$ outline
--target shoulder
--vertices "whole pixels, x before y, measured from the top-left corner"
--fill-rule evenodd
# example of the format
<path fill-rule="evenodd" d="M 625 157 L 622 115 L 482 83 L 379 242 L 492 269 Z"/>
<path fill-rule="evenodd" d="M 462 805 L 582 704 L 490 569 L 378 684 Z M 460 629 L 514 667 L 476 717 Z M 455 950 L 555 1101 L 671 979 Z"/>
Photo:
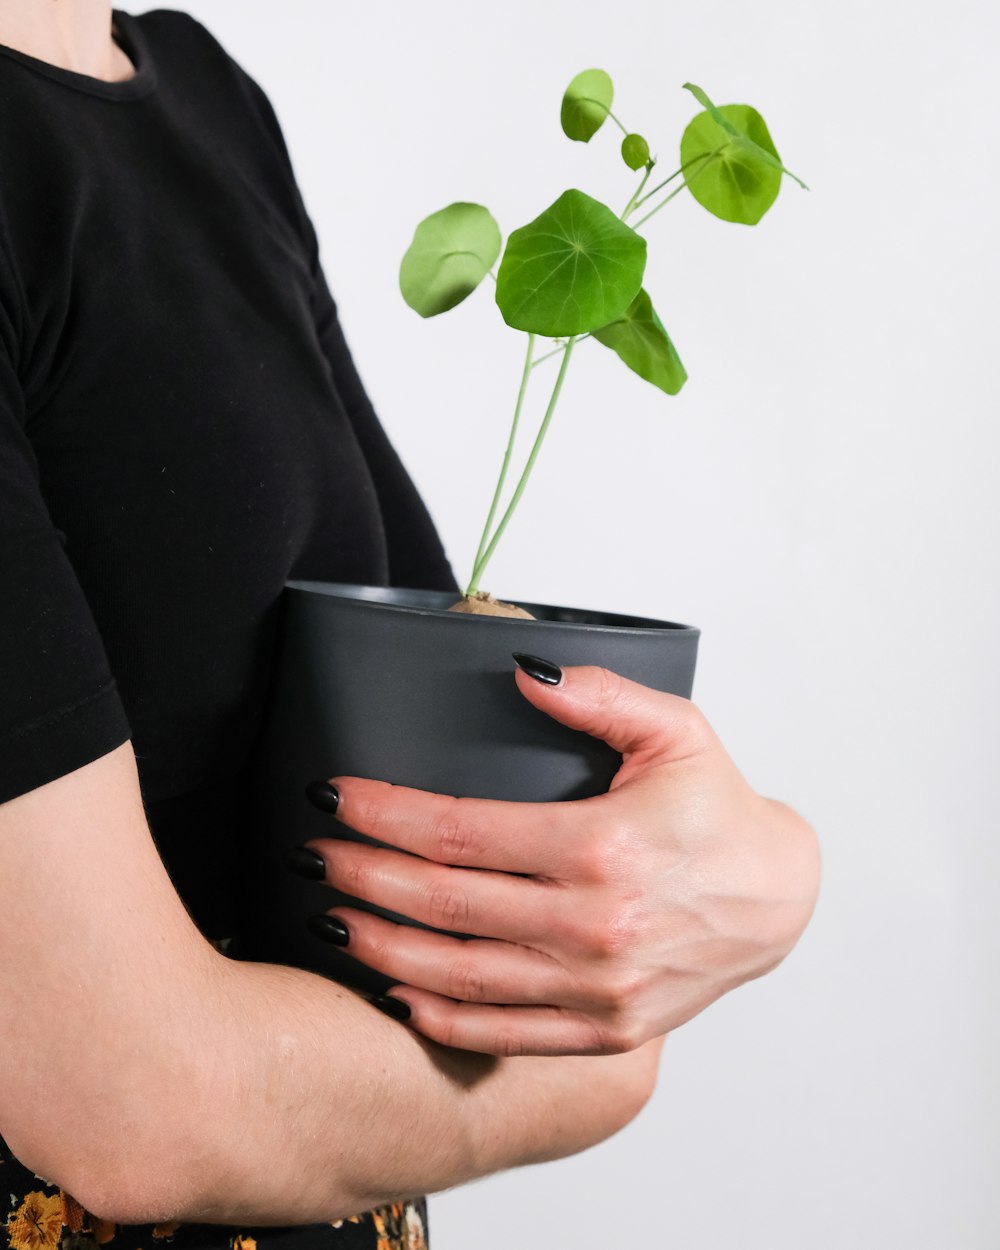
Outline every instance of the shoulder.
<path fill-rule="evenodd" d="M 237 95 L 242 103 L 253 111 L 257 120 L 272 130 L 276 121 L 273 107 L 261 86 L 228 51 L 220 40 L 204 23 L 183 10 L 159 8 L 132 17 L 153 50 L 154 58 L 162 63 L 169 62 L 175 78 L 179 77 L 189 83 L 211 84 L 213 88 L 224 86 Z"/>
<path fill-rule="evenodd" d="M 227 159 L 242 166 L 248 178 L 274 200 L 311 247 L 311 225 L 307 223 L 286 140 L 274 106 L 260 83 L 229 53 L 217 36 L 203 23 L 181 9 L 156 9 L 131 18 L 139 26 L 160 69 L 160 88 L 169 91 L 169 107 L 189 125 L 212 129 L 226 141 Z"/>
<path fill-rule="evenodd" d="M 136 14 L 124 13 L 126 19 L 138 25 L 147 39 L 161 45 L 183 43 L 189 46 L 193 44 L 213 52 L 220 57 L 229 57 L 221 43 L 203 23 L 192 15 L 180 9 L 159 8 Z M 119 17 L 120 11 L 115 10 L 115 15 Z"/>

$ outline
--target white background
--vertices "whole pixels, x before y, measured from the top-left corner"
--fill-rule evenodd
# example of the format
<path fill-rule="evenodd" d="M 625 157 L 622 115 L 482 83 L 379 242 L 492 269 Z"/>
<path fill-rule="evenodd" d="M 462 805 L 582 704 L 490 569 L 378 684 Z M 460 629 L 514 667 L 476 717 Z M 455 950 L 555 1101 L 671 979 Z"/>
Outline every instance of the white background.
<path fill-rule="evenodd" d="M 557 124 L 562 89 L 577 70 L 599 64 L 615 78 L 617 115 L 648 135 L 664 176 L 676 167 L 679 134 L 698 108 L 680 87 L 689 77 L 722 102 L 751 102 L 763 112 L 784 160 L 812 186 L 807 194 L 786 180 L 776 206 L 755 230 L 715 221 L 684 194 L 650 222 L 647 284 L 691 374 L 676 401 L 640 382 L 595 342 L 578 348 L 537 474 L 486 581 L 501 596 L 609 608 L 693 622 L 704 630 L 695 695 L 754 786 L 796 805 L 819 829 L 825 858 L 822 897 L 811 928 L 778 971 L 733 993 L 668 1039 L 657 1095 L 638 1120 L 608 1144 L 561 1163 L 508 1173 L 431 1200 L 434 1250 L 630 1246 L 696 1250 L 993 1250 L 1000 1243 L 997 953 L 998 718 L 996 225 L 1000 193 L 996 164 L 998 12 L 991 0 L 841 0 L 836 4 L 730 0 L 679 6 L 643 0 L 506 0 L 505 4 L 190 0 L 188 6 L 266 88 L 282 122 L 355 358 L 375 405 L 431 508 L 460 578 L 468 572 L 516 396 L 524 338 L 502 324 L 489 279 L 466 305 L 425 323 L 402 303 L 397 265 L 420 218 L 458 198 L 489 205 L 506 235 L 574 185 L 621 209 L 633 186 L 610 126 L 588 146 L 566 141 Z M 545 388 L 534 382 L 532 422 Z"/>

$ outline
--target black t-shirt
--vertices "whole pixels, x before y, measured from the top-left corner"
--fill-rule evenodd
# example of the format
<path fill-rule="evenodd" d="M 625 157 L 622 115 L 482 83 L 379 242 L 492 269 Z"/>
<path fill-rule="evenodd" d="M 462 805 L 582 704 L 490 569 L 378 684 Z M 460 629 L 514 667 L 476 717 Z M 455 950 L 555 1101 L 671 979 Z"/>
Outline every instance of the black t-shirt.
<path fill-rule="evenodd" d="M 118 38 L 138 69 L 126 82 L 106 83 L 0 48 L 0 802 L 93 761 L 131 737 L 150 827 L 179 893 L 207 937 L 225 938 L 239 931 L 233 869 L 241 841 L 243 780 L 259 730 L 273 664 L 279 601 L 286 578 L 305 578 L 458 590 L 432 522 L 375 416 L 345 342 L 275 114 L 263 92 L 198 22 L 179 11 L 157 10 L 136 17 L 114 10 Z"/>

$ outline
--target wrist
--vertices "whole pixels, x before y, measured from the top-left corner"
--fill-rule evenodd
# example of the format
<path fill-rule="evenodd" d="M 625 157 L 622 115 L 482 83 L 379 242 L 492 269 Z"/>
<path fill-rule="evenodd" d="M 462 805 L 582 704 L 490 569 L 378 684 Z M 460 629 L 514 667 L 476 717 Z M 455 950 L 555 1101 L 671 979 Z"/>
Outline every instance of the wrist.
<path fill-rule="evenodd" d="M 477 1175 L 486 1175 L 510 1168 L 564 1158 L 602 1142 L 625 1127 L 644 1108 L 655 1088 L 659 1057 L 664 1039 L 657 1037 L 631 1052 L 606 1056 L 529 1056 L 499 1059 L 489 1077 L 470 1088 L 465 1110 L 464 1130 Z"/>

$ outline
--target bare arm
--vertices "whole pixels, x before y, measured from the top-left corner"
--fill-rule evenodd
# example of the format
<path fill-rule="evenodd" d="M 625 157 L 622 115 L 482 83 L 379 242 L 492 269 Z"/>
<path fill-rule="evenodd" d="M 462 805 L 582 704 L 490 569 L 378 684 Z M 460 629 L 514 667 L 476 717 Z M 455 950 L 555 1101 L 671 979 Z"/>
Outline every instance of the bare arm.
<path fill-rule="evenodd" d="M 504 1168 L 571 1154 L 611 1135 L 636 1115 L 653 1088 L 659 1041 L 629 1054 L 594 1057 L 496 1059 L 441 1047 L 399 1026 L 332 981 L 293 968 L 227 961 L 200 936 L 169 881 L 146 826 L 131 745 L 127 743 L 85 767 L 0 806 L 0 878 L 6 885 L 0 914 L 0 1132 L 23 1163 L 74 1195 L 92 1213 L 123 1224 L 171 1219 L 220 1223 L 297 1224 L 336 1219 L 396 1198 L 439 1190 Z"/>

